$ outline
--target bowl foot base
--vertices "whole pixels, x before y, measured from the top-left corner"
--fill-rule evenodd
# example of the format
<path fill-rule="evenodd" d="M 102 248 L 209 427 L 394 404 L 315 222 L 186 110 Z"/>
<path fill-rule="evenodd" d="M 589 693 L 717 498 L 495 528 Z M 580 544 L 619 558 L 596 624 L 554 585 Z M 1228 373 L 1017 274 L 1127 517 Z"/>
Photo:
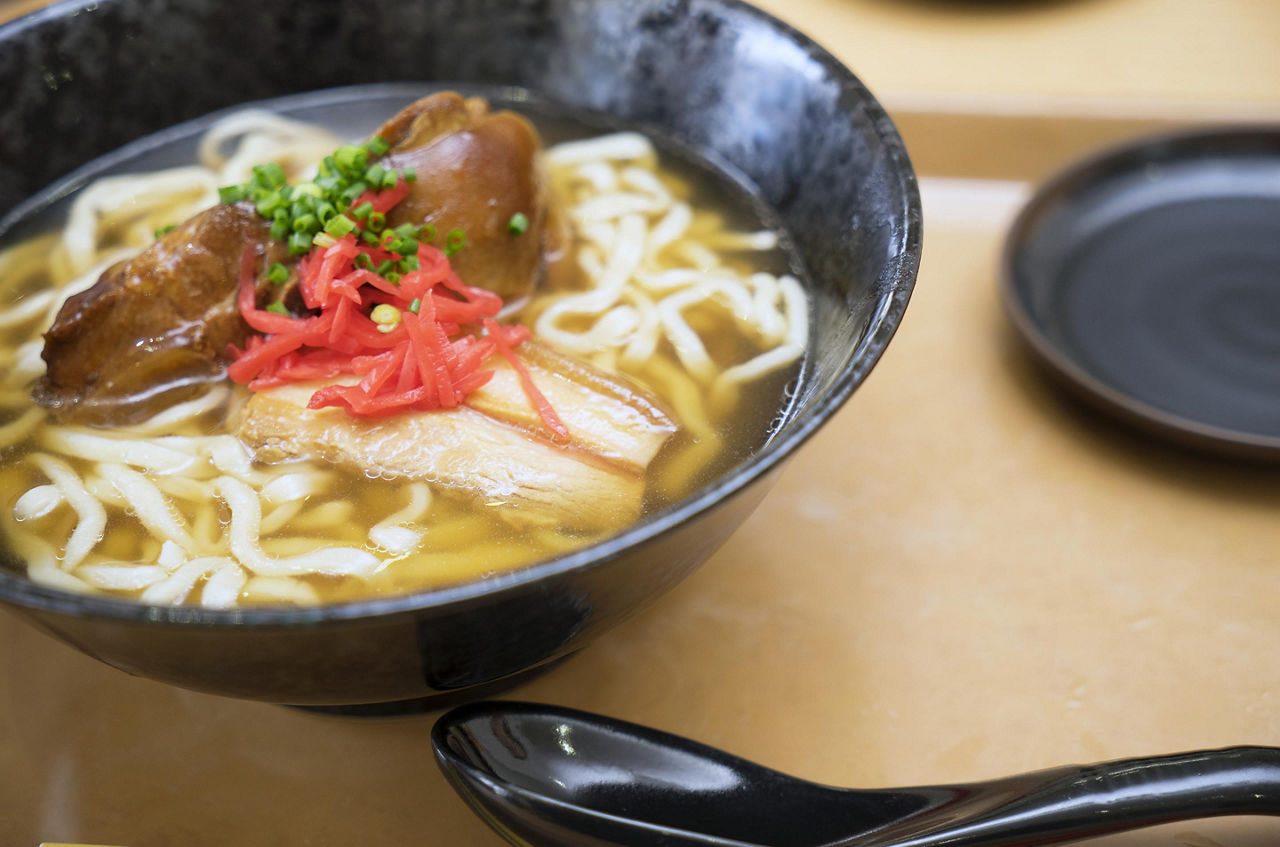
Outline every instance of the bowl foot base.
<path fill-rule="evenodd" d="M 556 667 L 574 654 L 570 654 L 532 668 L 494 681 L 449 692 L 442 692 L 422 697 L 371 703 L 331 705 L 304 705 L 284 704 L 291 708 L 315 713 L 348 717 L 367 717 L 371 718 L 415 715 L 439 711 L 467 702 L 491 697 L 503 693 Z"/>

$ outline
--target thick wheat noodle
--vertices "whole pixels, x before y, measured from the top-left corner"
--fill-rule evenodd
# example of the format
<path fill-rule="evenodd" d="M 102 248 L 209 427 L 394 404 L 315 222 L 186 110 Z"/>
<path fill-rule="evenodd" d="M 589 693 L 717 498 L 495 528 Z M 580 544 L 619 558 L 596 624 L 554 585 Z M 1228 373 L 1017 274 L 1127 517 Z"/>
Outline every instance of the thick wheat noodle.
<path fill-rule="evenodd" d="M 0 313 L 0 329 L 6 329 L 21 325 L 37 318 L 47 311 L 58 294 L 53 291 L 47 291 L 34 296 L 30 296 L 22 302 L 8 310 Z"/>
<path fill-rule="evenodd" d="M 81 274 L 97 262 L 104 229 L 121 217 L 132 219 L 142 218 L 161 210 L 178 221 L 218 202 L 216 175 L 206 168 L 190 166 L 170 169 L 142 176 L 129 175 L 101 178 L 82 191 L 72 205 L 62 239 L 63 248 L 74 270 Z M 191 197 L 185 204 L 179 198 Z"/>
<path fill-rule="evenodd" d="M 741 275 L 724 265 L 713 247 L 729 250 L 768 250 L 777 247 L 777 235 L 769 231 L 740 233 L 724 230 L 715 217 L 704 216 L 693 237 L 695 218 L 689 205 L 678 202 L 653 170 L 627 161 L 652 163 L 655 158 L 646 138 L 631 133 L 553 147 L 546 156 L 554 176 L 568 185 L 575 204 L 569 209 L 587 243 L 579 247 L 578 262 L 594 285 L 585 292 L 566 295 L 543 311 L 536 324 L 537 333 L 562 349 L 608 363 L 613 357 L 598 354 L 601 343 L 621 348 L 620 361 L 633 369 L 654 353 L 661 337 L 670 342 L 682 364 L 704 384 L 728 385 L 757 378 L 793 362 L 803 354 L 804 344 L 783 343 L 786 329 L 807 316 L 791 314 L 796 304 L 789 297 L 779 296 L 779 282 L 769 274 Z M 765 349 L 745 363 L 715 363 L 700 336 L 683 315 L 685 309 L 713 299 L 728 307 L 741 327 L 756 338 Z M 640 261 L 628 263 L 632 273 L 621 284 L 615 274 L 619 255 L 633 248 L 633 239 L 639 239 Z M 688 266 L 673 268 L 659 256 L 667 252 Z M 725 367 L 732 371 L 728 382 L 719 381 Z M 581 319 L 592 316 L 596 319 L 584 327 Z M 598 251 L 610 258 L 601 262 Z M 608 222 L 620 217 L 617 227 Z"/>
<path fill-rule="evenodd" d="M 0 251 L 0 292 L 11 298 L 14 292 L 26 289 L 31 281 L 47 275 L 49 257 L 59 241 L 60 234 L 54 233 L 37 237 Z"/>
<path fill-rule="evenodd" d="M 283 503 L 301 502 L 324 491 L 332 483 L 333 475 L 325 471 L 313 469 L 308 462 L 299 469 L 280 474 L 261 487 L 261 495 L 266 502 Z"/>
<path fill-rule="evenodd" d="M 29 409 L 16 419 L 0 427 L 0 449 L 9 447 L 25 439 L 33 433 L 45 416 L 44 410 L 37 408 Z"/>
<path fill-rule="evenodd" d="M 373 526 L 368 533 L 369 540 L 382 548 L 398 553 L 406 553 L 413 549 L 420 543 L 423 533 L 402 525 L 421 521 L 430 508 L 432 499 L 430 487 L 421 482 L 414 482 L 406 486 L 409 496 L 409 501 L 406 506 L 388 516 Z"/>
<path fill-rule="evenodd" d="M 638 287 L 627 292 L 626 296 L 632 305 L 637 317 L 636 328 L 621 355 L 621 361 L 634 370 L 638 370 L 643 364 L 651 359 L 656 352 L 659 341 L 661 317 L 653 300 Z"/>
<path fill-rule="evenodd" d="M 612 165 L 604 161 L 591 161 L 578 166 L 575 172 L 580 179 L 590 184 L 596 192 L 615 191 L 618 183 L 617 173 Z"/>
<path fill-rule="evenodd" d="M 303 605 L 316 605 L 319 601 L 319 595 L 313 587 L 297 579 L 257 576 L 249 578 L 242 591 L 242 597 L 255 602 L 279 602 Z"/>
<path fill-rule="evenodd" d="M 182 476 L 166 475 L 156 475 L 153 480 L 161 491 L 177 498 L 195 503 L 207 503 L 216 495 L 212 483 L 206 480 L 197 480 Z"/>
<path fill-rule="evenodd" d="M 687 232 L 692 221 L 692 209 L 687 203 L 674 203 L 664 216 L 651 229 L 647 238 L 646 247 L 646 253 L 650 258 L 655 257 L 668 245 L 683 237 Z"/>
<path fill-rule="evenodd" d="M 91 585 L 100 589 L 118 591 L 140 591 L 168 576 L 166 569 L 158 565 L 143 565 L 127 563 L 97 563 L 81 565 L 76 571 L 76 575 Z"/>
<path fill-rule="evenodd" d="M 87 491 L 106 507 L 110 507 L 124 510 L 129 507 L 129 503 L 112 483 L 104 477 L 95 475 L 89 475 L 84 479 L 84 484 Z"/>
<path fill-rule="evenodd" d="M 36 453 L 30 457 L 59 490 L 63 498 L 77 514 L 78 522 L 63 548 L 61 566 L 62 570 L 73 570 L 92 550 L 101 539 L 105 529 L 107 517 L 104 507 L 85 487 L 80 478 L 70 466 L 62 460 L 44 453 Z"/>
<path fill-rule="evenodd" d="M 366 551 L 357 548 L 343 547 L 322 548 L 305 555 L 283 558 L 271 558 L 261 548 L 259 538 L 261 519 L 261 507 L 257 494 L 244 482 L 229 476 L 222 476 L 216 482 L 217 492 L 230 508 L 231 518 L 228 530 L 229 545 L 233 556 L 256 575 L 273 576 L 296 576 L 312 574 L 368 576 L 381 566 L 381 561 Z"/>
<path fill-rule="evenodd" d="M 50 427 L 43 432 L 41 440 L 45 448 L 62 454 L 93 461 L 106 461 L 142 468 L 155 473 L 180 473 L 191 469 L 200 462 L 199 457 L 181 449 L 176 449 L 171 439 L 124 439 L 94 434 L 83 430 L 67 427 Z"/>
<path fill-rule="evenodd" d="M 316 126 L 280 116 L 264 110 L 250 109 L 234 113 L 214 124 L 203 136 L 198 151 L 199 162 L 208 168 L 217 171 L 219 184 L 226 185 L 247 181 L 254 166 L 269 161 L 276 161 L 289 170 L 312 165 L 338 146 L 338 139 L 331 133 Z M 222 148 L 237 137 L 240 141 L 233 152 L 224 155 Z"/>
<path fill-rule="evenodd" d="M 92 586 L 75 576 L 61 569 L 58 565 L 57 553 L 52 546 L 45 541 L 29 533 L 17 531 L 12 528 L 8 534 L 13 551 L 27 563 L 27 572 L 32 581 L 45 586 L 78 593 L 89 593 L 93 590 Z"/>
<path fill-rule="evenodd" d="M 665 211 L 670 204 L 666 198 L 659 198 L 644 194 L 624 192 L 616 192 L 591 199 L 574 207 L 571 214 L 577 222 L 590 222 L 619 219 L 629 215 L 650 214 Z"/>
<path fill-rule="evenodd" d="M 14 351 L 12 364 L 5 377 L 5 384 L 26 386 L 45 372 L 45 364 L 41 356 L 43 342 L 41 337 L 21 345 Z"/>
<path fill-rule="evenodd" d="M 194 559 L 182 563 L 162 580 L 151 585 L 138 597 L 142 602 L 152 604 L 180 604 L 192 590 L 199 580 L 219 570 L 226 568 L 239 568 L 236 562 L 225 557 L 213 556 Z"/>
<path fill-rule="evenodd" d="M 753 314 L 762 338 L 773 345 L 779 343 L 785 338 L 791 322 L 786 314 L 781 313 L 777 307 L 778 297 L 783 297 L 782 284 L 778 278 L 766 273 L 757 273 L 750 276 L 749 282 L 753 292 Z M 807 302 L 803 310 L 807 313 Z"/>
<path fill-rule="evenodd" d="M 618 249 L 614 250 L 596 283 L 595 287 L 586 292 L 568 296 L 552 304 L 537 320 L 535 330 L 538 335 L 568 352 L 589 352 L 598 346 L 583 338 L 583 334 L 562 329 L 557 322 L 562 317 L 605 312 L 617 304 L 629 280 L 642 259 L 644 219 L 637 215 L 628 215 L 621 219 Z"/>
<path fill-rule="evenodd" d="M 34 486 L 23 493 L 15 502 L 13 510 L 14 517 L 20 521 L 36 520 L 50 514 L 63 503 L 64 499 L 56 485 L 50 483 Z"/>
<path fill-rule="evenodd" d="M 236 605 L 241 593 L 248 581 L 248 576 L 242 567 L 221 567 L 207 577 L 201 593 L 201 601 L 203 605 L 213 608 L 229 608 Z"/>
<path fill-rule="evenodd" d="M 545 158 L 548 164 L 561 167 L 595 162 L 601 160 L 633 161 L 638 160 L 651 160 L 655 154 L 652 145 L 646 137 L 638 133 L 616 133 L 591 139 L 561 143 L 548 149 Z"/>
<path fill-rule="evenodd" d="M 300 513 L 304 505 L 302 501 L 294 501 L 284 503 L 271 509 L 262 516 L 259 530 L 261 535 L 270 535 L 282 529 Z"/>
<path fill-rule="evenodd" d="M 175 513 L 175 509 L 156 485 L 144 475 L 122 465 L 102 463 L 97 466 L 98 472 L 113 485 L 130 505 L 139 521 L 156 537 L 173 542 L 191 556 L 202 552 L 183 521 Z"/>
<path fill-rule="evenodd" d="M 649 195 L 663 202 L 665 207 L 673 201 L 671 193 L 654 171 L 634 166 L 622 167 L 619 177 L 622 183 Z"/>
<path fill-rule="evenodd" d="M 141 435 L 167 434 L 181 425 L 192 421 L 204 414 L 226 403 L 230 395 L 230 390 L 223 386 L 217 386 L 207 390 L 203 395 L 170 407 L 137 424 L 128 427 L 123 430 L 129 434 Z"/>

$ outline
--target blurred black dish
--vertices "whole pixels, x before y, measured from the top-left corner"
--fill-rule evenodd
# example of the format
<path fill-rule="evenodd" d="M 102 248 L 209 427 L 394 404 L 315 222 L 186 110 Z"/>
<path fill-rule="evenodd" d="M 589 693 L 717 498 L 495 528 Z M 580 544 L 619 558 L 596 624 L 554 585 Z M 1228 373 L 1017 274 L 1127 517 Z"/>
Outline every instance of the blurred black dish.
<path fill-rule="evenodd" d="M 1231 457 L 1280 462 L 1280 129 L 1259 127 L 1193 132 L 1144 140 L 1081 163 L 1046 183 L 1014 223 L 1006 245 L 1002 294 L 1008 314 L 1038 359 L 1079 395 L 1126 421 L 1176 442 Z"/>
<path fill-rule="evenodd" d="M 698 493 L 608 541 L 519 572 L 436 591 L 318 608 L 218 610 L 153 606 L 59 592 L 0 568 L 0 599 L 39 628 L 120 669 L 181 686 L 231 696 L 311 705 L 466 699 L 579 649 L 677 583 L 712 553 L 763 498 L 774 470 L 838 409 L 879 358 L 904 313 L 920 258 L 920 208 L 914 174 L 896 131 L 876 100 L 848 70 L 805 37 L 749 6 L 729 0 L 615 2 L 611 0 L 302 2 L 298 0 L 101 0 L 62 3 L 0 29 L 0 213 L 75 167 L 146 134 L 243 102 L 358 83 L 441 80 L 476 85 L 518 85 L 566 106 L 601 111 L 705 149 L 747 174 L 790 232 L 807 271 L 813 300 L 811 349 L 787 420 L 763 451 Z"/>

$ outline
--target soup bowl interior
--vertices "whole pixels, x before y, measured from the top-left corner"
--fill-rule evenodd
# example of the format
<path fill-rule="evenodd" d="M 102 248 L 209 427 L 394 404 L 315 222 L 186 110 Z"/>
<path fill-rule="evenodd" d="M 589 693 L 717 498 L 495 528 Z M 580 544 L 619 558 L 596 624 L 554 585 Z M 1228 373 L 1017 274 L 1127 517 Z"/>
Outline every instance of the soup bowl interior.
<path fill-rule="evenodd" d="M 476 696 L 567 655 L 652 601 L 703 562 L 752 511 L 779 465 L 839 408 L 876 363 L 902 318 L 915 278 L 920 252 L 920 207 L 914 175 L 898 135 L 881 107 L 855 76 L 810 40 L 752 7 L 730 0 L 528 0 L 436 0 L 371 0 L 358 4 L 303 3 L 298 0 L 101 0 L 62 3 L 0 28 L 0 82 L 8 95 L 0 111 L 0 214 L 9 213 L 49 183 L 139 137 L 236 104 L 323 89 L 379 82 L 437 82 L 531 92 L 563 107 L 607 114 L 622 124 L 671 138 L 744 174 L 787 232 L 811 300 L 810 347 L 783 419 L 764 448 L 709 485 L 607 541 L 528 568 L 434 591 L 313 608 L 212 609 L 158 606 L 61 592 L 26 580 L 19 567 L 0 570 L 0 598 L 13 611 L 54 636 L 122 670 L 198 690 L 283 703 L 330 705 L 412 700 L 430 705 Z"/>

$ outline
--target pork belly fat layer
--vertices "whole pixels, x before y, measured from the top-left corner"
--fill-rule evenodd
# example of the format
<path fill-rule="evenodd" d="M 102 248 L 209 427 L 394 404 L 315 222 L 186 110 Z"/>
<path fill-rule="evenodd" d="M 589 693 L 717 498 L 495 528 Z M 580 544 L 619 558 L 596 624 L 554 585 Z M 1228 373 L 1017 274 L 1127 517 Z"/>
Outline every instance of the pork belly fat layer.
<path fill-rule="evenodd" d="M 501 356 L 494 356 L 484 365 L 495 370 L 495 379 L 469 397 L 465 406 L 451 410 L 406 413 L 378 420 L 357 419 L 338 409 L 311 410 L 305 407 L 318 385 L 286 386 L 257 393 L 247 402 L 237 434 L 265 461 L 307 457 L 321 458 L 359 471 L 429 481 L 487 501 L 510 505 L 526 517 L 587 530 L 617 528 L 638 518 L 642 507 L 645 471 L 678 425 L 646 391 L 622 378 L 612 376 L 528 341 L 518 348 L 517 355 L 570 431 L 569 444 L 554 444 L 527 398 L 517 375 Z"/>
<path fill-rule="evenodd" d="M 309 410 L 306 405 L 317 386 L 293 385 L 256 393 L 247 404 L 237 435 L 266 461 L 303 457 L 320 458 L 367 473 L 427 481 L 478 497 L 481 502 L 501 504 L 532 520 L 547 519 L 566 526 L 586 530 L 618 527 L 639 517 L 644 485 L 640 475 L 599 461 L 592 454 L 553 445 L 503 421 L 465 406 L 450 410 L 410 413 L 374 420 L 356 419 L 339 409 Z"/>
<path fill-rule="evenodd" d="M 526 342 L 518 348 L 519 357 L 538 387 L 570 431 L 570 446 L 590 452 L 602 459 L 641 475 L 666 441 L 678 428 L 672 416 L 656 402 L 648 392 L 624 378 L 607 375 L 584 363 L 557 353 L 535 342 Z M 484 386 L 467 397 L 467 404 L 471 407 L 534 433 L 543 432 L 539 415 L 530 405 L 517 373 L 499 356 L 485 364 L 494 370 L 494 377 Z"/>

